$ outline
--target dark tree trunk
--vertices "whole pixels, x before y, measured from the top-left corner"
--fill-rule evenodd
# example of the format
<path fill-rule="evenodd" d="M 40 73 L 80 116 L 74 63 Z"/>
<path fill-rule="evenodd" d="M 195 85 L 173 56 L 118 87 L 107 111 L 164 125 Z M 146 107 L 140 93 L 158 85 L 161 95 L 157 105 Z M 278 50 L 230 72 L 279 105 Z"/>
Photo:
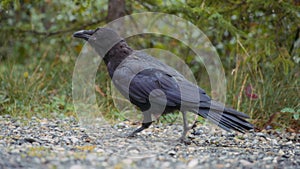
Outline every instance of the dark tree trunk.
<path fill-rule="evenodd" d="M 125 0 L 109 0 L 108 5 L 108 9 L 107 22 L 109 22 L 119 18 L 125 15 L 126 14 L 125 11 Z"/>

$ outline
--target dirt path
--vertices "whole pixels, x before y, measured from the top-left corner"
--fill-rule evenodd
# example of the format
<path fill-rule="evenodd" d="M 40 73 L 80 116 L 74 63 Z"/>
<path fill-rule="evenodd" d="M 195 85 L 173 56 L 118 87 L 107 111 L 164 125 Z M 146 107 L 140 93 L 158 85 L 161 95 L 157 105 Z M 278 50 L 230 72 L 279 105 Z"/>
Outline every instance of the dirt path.
<path fill-rule="evenodd" d="M 157 124 L 133 138 L 125 138 L 125 134 L 129 133 L 138 126 L 133 126 L 122 123 L 112 126 L 103 126 L 96 128 L 92 131 L 88 131 L 84 128 L 80 127 L 74 118 L 56 119 L 52 120 L 33 118 L 28 120 L 11 118 L 9 115 L 0 116 L 0 169 L 11 168 L 55 168 L 62 169 L 69 168 L 73 169 L 108 168 L 120 169 L 125 168 L 235 168 L 300 168 L 300 135 L 293 133 L 281 133 L 273 131 L 266 133 L 231 134 L 218 130 L 212 131 L 210 127 L 200 126 L 193 132 L 188 135 L 192 142 L 190 145 L 181 144 L 177 140 L 181 133 L 182 129 L 181 124 L 175 125 L 165 125 Z"/>

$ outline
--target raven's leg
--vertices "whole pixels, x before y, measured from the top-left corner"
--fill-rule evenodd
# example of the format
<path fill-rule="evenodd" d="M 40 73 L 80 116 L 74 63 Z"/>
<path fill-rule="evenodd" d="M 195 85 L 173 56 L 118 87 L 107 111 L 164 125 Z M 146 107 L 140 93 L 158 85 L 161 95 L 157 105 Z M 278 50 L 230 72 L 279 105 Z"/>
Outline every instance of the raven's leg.
<path fill-rule="evenodd" d="M 183 118 L 183 129 L 184 127 L 182 135 L 179 140 L 179 141 L 184 143 L 187 144 L 191 144 L 191 141 L 190 141 L 186 139 L 186 135 L 189 130 L 195 128 L 196 126 L 196 122 L 197 124 L 196 117 L 195 120 L 192 126 L 189 126 L 188 124 L 188 120 L 186 114 L 188 113 L 184 111 L 182 112 Z"/>
<path fill-rule="evenodd" d="M 128 137 L 134 137 L 135 135 L 136 134 L 144 130 L 145 129 L 149 128 L 149 127 L 152 123 L 151 114 L 148 112 L 143 112 L 143 116 L 144 116 L 142 124 L 143 125 L 131 133 Z"/>
<path fill-rule="evenodd" d="M 184 127 L 182 135 L 180 139 L 182 141 L 184 141 L 187 133 L 190 128 L 189 126 L 188 128 L 188 121 L 186 116 L 186 112 L 184 111 L 182 112 L 183 118 L 183 127 Z"/>

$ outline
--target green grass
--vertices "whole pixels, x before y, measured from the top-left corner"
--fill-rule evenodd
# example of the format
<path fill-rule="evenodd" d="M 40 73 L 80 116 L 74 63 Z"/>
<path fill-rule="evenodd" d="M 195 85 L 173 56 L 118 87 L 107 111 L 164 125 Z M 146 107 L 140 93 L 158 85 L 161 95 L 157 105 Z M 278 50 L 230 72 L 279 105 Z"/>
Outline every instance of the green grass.
<path fill-rule="evenodd" d="M 0 64 L 0 77 L 1 81 L 0 92 L 0 102 L 1 114 L 9 114 L 13 116 L 22 116 L 26 117 L 37 116 L 47 117 L 56 116 L 60 114 L 68 115 L 73 114 L 73 110 L 71 98 L 71 83 L 70 78 L 72 75 L 72 66 L 74 62 L 65 63 L 57 58 L 50 60 L 43 58 L 39 60 L 35 58 L 31 58 L 25 63 L 19 63 L 13 58 L 7 58 L 6 60 L 2 60 Z"/>
<path fill-rule="evenodd" d="M 239 110 L 247 113 L 258 127 L 265 127 L 266 125 L 270 125 L 277 129 L 292 128 L 299 130 L 300 123 L 299 119 L 295 118 L 295 113 L 280 111 L 285 108 L 291 108 L 297 111 L 300 107 L 300 81 L 299 66 L 296 66 L 286 73 L 281 69 L 274 71 L 274 68 L 269 68 L 265 66 L 255 68 L 251 67 L 249 69 L 249 64 L 245 63 L 238 63 L 237 68 L 234 74 L 227 76 L 228 82 L 229 99 L 228 102 L 235 106 Z M 245 94 L 245 90 L 248 85 L 252 85 L 252 92 L 258 95 L 258 99 L 252 99 Z"/>
<path fill-rule="evenodd" d="M 9 114 L 13 116 L 29 117 L 33 116 L 44 117 L 48 118 L 70 116 L 77 116 L 74 109 L 72 99 L 72 75 L 78 53 L 73 52 L 81 50 L 77 43 L 70 43 L 65 50 L 55 51 L 46 50 L 43 52 L 36 53 L 35 49 L 31 49 L 26 53 L 31 56 L 21 61 L 16 57 L 8 57 L 0 61 L 0 115 Z M 295 119 L 293 113 L 279 111 L 285 108 L 290 108 L 295 110 L 299 110 L 300 106 L 299 98 L 300 94 L 299 81 L 299 67 L 296 66 L 287 73 L 283 71 L 271 72 L 269 68 L 259 69 L 252 73 L 246 62 L 237 62 L 235 73 L 231 74 L 231 70 L 226 70 L 227 80 L 227 102 L 226 104 L 250 115 L 251 121 L 259 127 L 269 124 L 276 128 L 282 129 L 287 128 L 299 129 L 299 119 Z M 120 112 L 115 107 L 111 95 L 110 82 L 105 67 L 102 65 L 99 69 L 97 75 L 96 84 L 100 87 L 101 92 L 95 91 L 100 112 L 102 112 L 106 119 L 113 121 L 126 119 L 124 112 Z M 251 99 L 245 95 L 245 89 L 251 83 L 253 92 L 258 95 L 258 99 Z M 178 118 L 176 115 L 169 115 L 164 118 L 159 121 L 171 123 Z M 210 86 L 209 82 L 199 81 L 199 84 L 210 93 Z M 274 113 L 281 112 L 275 117 L 277 118 L 271 119 Z M 206 73 L 204 71 L 199 77 Z"/>

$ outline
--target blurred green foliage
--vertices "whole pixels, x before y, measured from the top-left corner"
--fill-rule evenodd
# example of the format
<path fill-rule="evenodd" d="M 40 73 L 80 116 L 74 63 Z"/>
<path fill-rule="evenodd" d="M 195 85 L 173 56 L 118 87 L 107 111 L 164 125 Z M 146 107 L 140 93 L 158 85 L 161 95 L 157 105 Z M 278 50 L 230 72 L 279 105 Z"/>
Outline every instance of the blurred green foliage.
<path fill-rule="evenodd" d="M 146 0 L 142 1 L 126 0 L 126 14 L 149 11 L 173 14 L 188 20 L 200 28 L 208 37 L 216 48 L 223 64 L 226 74 L 228 89 L 227 104 L 249 114 L 257 126 L 264 126 L 271 116 L 285 108 L 299 110 L 300 106 L 300 63 L 300 42 L 299 38 L 300 20 L 300 5 L 298 1 L 288 0 L 279 1 L 241 0 L 234 1 L 192 0 Z M 67 115 L 75 115 L 72 105 L 72 75 L 76 57 L 80 52 L 83 42 L 72 38 L 72 33 L 77 30 L 97 27 L 105 24 L 108 6 L 107 1 L 99 0 L 76 0 L 70 1 L 46 0 L 42 1 L 16 0 L 2 0 L 0 6 L 0 114 L 7 114 L 30 116 L 35 115 L 51 117 L 58 114 Z M 194 53 L 178 41 L 171 38 L 154 35 L 147 35 L 129 38 L 128 43 L 136 49 L 141 49 L 151 47 L 169 50 L 181 57 L 191 68 L 200 85 L 210 93 L 210 84 L 205 69 L 199 62 L 194 60 Z M 270 124 L 275 127 L 282 128 L 289 127 L 296 128 L 300 126 L 299 119 L 294 119 L 292 113 L 281 112 L 282 116 Z M 119 117 L 116 112 L 111 97 L 104 98 L 100 93 L 98 96 L 99 106 L 106 112 L 108 117 L 113 118 Z M 97 83 L 106 96 L 110 96 L 110 91 L 106 69 L 101 65 L 97 75 Z"/>

